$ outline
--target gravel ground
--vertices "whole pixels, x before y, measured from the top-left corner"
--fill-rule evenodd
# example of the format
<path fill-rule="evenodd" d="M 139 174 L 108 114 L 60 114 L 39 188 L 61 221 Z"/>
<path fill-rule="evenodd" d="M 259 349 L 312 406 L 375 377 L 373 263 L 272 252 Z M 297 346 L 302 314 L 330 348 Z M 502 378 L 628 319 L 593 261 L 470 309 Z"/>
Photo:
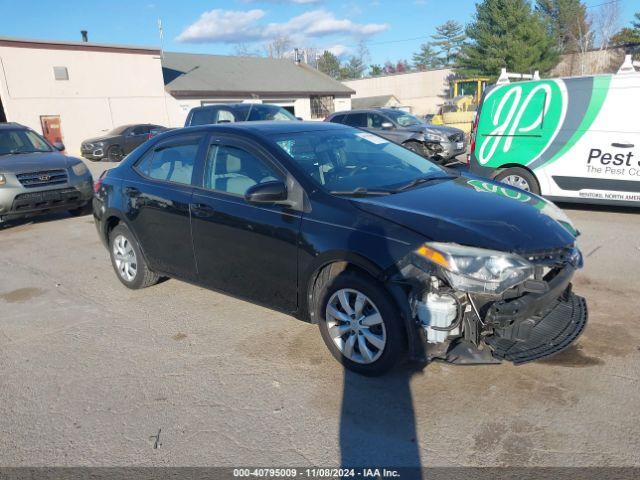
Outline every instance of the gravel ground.
<path fill-rule="evenodd" d="M 364 465 L 429 466 L 640 466 L 640 342 L 638 304 L 640 293 L 640 211 L 575 207 L 566 210 L 583 233 L 580 242 L 587 264 L 575 279 L 575 290 L 589 301 L 590 323 L 577 345 L 552 359 L 518 367 L 510 365 L 459 367 L 435 363 L 420 372 L 400 371 L 380 379 L 366 379 L 344 372 L 327 351 L 316 327 L 253 305 L 172 279 L 143 291 L 128 291 L 117 280 L 89 216 L 78 218 L 57 214 L 0 227 L 0 466 L 100 465 L 337 466 L 341 462 Z M 92 164 L 95 173 L 105 166 Z"/>

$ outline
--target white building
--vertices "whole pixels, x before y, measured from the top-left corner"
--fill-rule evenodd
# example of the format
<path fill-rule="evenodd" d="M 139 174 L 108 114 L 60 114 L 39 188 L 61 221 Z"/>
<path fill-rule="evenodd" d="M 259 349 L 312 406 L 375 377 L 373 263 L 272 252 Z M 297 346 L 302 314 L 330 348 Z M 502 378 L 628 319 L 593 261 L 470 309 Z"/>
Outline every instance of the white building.
<path fill-rule="evenodd" d="M 69 153 L 78 154 L 82 140 L 104 133 L 119 125 L 134 123 L 156 123 L 164 125 L 169 123 L 162 73 L 160 53 L 159 49 L 76 42 L 60 42 L 6 38 L 0 37 L 0 121 L 15 121 L 42 133 L 52 140 L 61 139 L 65 144 Z"/>
<path fill-rule="evenodd" d="M 353 90 L 337 81 L 305 64 L 283 59 L 196 54 L 174 53 L 165 52 L 162 61 L 169 108 L 170 123 L 174 126 L 182 126 L 190 109 L 202 105 L 256 100 L 282 106 L 304 120 L 321 120 L 334 111 L 350 110 Z"/>
<path fill-rule="evenodd" d="M 169 53 L 162 55 L 160 49 L 79 42 L 30 40 L 0 37 L 0 122 L 11 121 L 23 124 L 42 134 L 53 142 L 62 141 L 70 154 L 78 154 L 82 140 L 103 134 L 118 126 L 135 123 L 147 123 L 176 127 L 182 127 L 191 107 L 215 103 L 255 100 L 281 105 L 304 120 L 321 119 L 333 111 L 350 110 L 352 90 L 309 66 L 291 61 L 265 58 Z"/>

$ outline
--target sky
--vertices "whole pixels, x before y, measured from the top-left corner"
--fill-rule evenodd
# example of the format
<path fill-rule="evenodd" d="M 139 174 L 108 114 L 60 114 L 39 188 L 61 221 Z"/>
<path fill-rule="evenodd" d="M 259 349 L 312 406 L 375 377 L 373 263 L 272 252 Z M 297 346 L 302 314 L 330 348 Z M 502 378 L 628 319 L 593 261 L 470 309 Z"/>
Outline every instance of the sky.
<path fill-rule="evenodd" d="M 450 19 L 465 24 L 472 19 L 476 2 L 472 0 L 184 0 L 59 0 L 55 2 L 39 0 L 0 0 L 0 36 L 56 40 L 80 41 L 80 30 L 88 30 L 91 42 L 149 46 L 160 46 L 158 19 L 162 19 L 164 51 L 222 54 L 235 54 L 239 43 L 254 51 L 276 36 L 287 35 L 294 41 L 294 46 L 327 49 L 345 58 L 356 50 L 359 43 L 365 41 L 370 53 L 369 63 L 383 64 L 387 61 L 410 60 L 412 55 L 435 31 L 435 27 Z M 635 10 L 640 11 L 640 0 L 617 0 L 621 13 L 621 26 L 627 25 Z M 601 4 L 612 0 L 586 0 L 586 4 L 594 10 Z"/>

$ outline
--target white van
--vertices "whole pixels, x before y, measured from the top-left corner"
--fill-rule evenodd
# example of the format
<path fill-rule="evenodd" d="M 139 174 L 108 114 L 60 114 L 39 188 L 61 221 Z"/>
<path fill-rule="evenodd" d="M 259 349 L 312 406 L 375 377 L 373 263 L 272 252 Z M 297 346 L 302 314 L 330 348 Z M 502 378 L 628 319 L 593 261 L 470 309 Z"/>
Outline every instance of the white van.
<path fill-rule="evenodd" d="M 472 172 L 557 200 L 590 203 L 622 204 L 640 206 L 640 73 L 636 71 L 626 63 L 628 72 L 616 74 L 527 81 L 494 86 L 486 91 L 477 116 L 471 144 L 470 167 Z"/>

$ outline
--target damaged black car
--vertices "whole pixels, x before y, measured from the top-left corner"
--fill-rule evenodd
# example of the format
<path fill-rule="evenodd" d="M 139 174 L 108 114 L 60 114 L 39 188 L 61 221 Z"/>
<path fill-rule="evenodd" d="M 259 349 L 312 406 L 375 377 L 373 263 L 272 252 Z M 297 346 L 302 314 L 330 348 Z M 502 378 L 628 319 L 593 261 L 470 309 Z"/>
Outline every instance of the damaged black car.
<path fill-rule="evenodd" d="M 198 127 L 172 131 L 155 137 L 95 183 L 94 213 L 98 234 L 109 251 L 117 278 L 127 287 L 136 289 L 153 285 L 164 277 L 174 277 L 247 300 L 316 324 L 331 354 L 347 368 L 365 375 L 380 375 L 404 359 L 426 363 L 437 360 L 458 364 L 513 362 L 519 364 L 550 356 L 565 349 L 582 333 L 587 320 L 586 301 L 572 291 L 571 278 L 582 265 L 582 256 L 576 244 L 577 231 L 563 211 L 537 195 L 463 173 L 452 172 L 374 134 L 331 123 L 283 122 L 253 122 Z"/>

